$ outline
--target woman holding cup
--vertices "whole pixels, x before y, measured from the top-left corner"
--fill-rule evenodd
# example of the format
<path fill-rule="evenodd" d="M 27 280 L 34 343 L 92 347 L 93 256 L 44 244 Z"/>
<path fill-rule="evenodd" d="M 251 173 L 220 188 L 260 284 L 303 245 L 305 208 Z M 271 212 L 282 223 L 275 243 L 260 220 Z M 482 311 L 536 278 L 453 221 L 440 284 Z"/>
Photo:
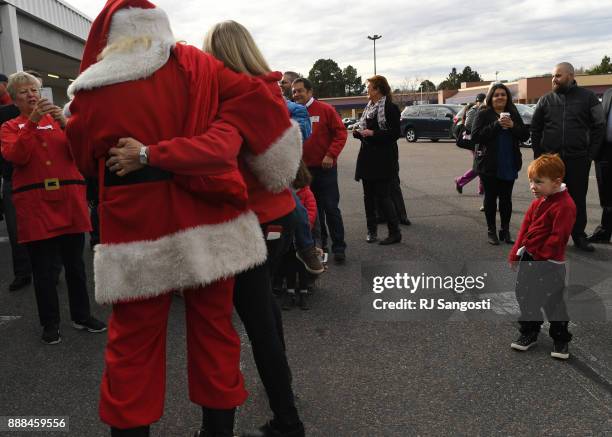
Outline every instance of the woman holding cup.
<path fill-rule="evenodd" d="M 512 101 L 511 91 L 503 83 L 494 83 L 489 90 L 485 102 L 477 114 L 472 131 L 472 139 L 476 145 L 474 169 L 480 176 L 484 186 L 484 205 L 488 231 L 488 242 L 493 245 L 499 245 L 500 239 L 510 245 L 514 242 L 510 236 L 509 227 L 512 210 L 512 193 L 514 182 L 517 178 L 522 165 L 522 158 L 520 150 L 520 143 L 528 139 L 529 133 Z M 496 215 L 498 199 L 501 224 L 501 228 L 498 235 L 496 228 Z"/>

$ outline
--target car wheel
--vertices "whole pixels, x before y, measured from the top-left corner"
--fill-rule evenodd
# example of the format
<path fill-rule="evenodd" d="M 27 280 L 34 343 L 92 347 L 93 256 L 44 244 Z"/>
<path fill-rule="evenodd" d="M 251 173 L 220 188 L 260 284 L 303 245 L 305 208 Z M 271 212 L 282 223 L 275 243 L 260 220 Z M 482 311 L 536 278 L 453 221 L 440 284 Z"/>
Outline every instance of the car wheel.
<path fill-rule="evenodd" d="M 407 128 L 405 136 L 407 141 L 410 142 L 415 142 L 417 141 L 417 137 L 416 132 L 414 129 L 415 128 Z"/>
<path fill-rule="evenodd" d="M 440 141 L 439 140 L 438 138 L 431 138 L 430 141 L 435 143 L 436 142 Z"/>

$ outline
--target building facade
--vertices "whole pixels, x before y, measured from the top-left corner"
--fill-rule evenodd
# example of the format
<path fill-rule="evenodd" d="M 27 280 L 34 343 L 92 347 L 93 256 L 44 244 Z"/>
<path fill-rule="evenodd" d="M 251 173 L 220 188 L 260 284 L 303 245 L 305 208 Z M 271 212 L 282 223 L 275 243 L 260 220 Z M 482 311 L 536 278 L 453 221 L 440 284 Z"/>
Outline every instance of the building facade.
<path fill-rule="evenodd" d="M 29 69 L 38 71 L 42 76 L 45 88 L 50 88 L 55 104 L 62 105 L 67 101 L 66 91 L 69 84 L 78 74 L 85 43 L 92 22 L 89 17 L 60 0 L 0 0 L 0 72 L 9 75 L 15 72 Z"/>

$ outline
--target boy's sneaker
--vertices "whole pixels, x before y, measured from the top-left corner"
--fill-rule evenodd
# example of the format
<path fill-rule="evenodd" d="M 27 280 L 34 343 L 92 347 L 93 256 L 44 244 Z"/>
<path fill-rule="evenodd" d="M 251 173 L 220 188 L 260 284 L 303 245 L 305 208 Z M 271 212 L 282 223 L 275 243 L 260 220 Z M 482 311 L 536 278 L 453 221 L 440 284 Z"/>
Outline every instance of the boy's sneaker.
<path fill-rule="evenodd" d="M 553 349 L 551 353 L 551 357 L 561 359 L 568 359 L 569 357 L 568 343 L 566 342 L 556 342 L 555 340 L 554 344 Z"/>
<path fill-rule="evenodd" d="M 48 325 L 43 327 L 43 333 L 41 339 L 44 344 L 52 345 L 57 344 L 61 342 L 61 338 L 58 325 Z"/>
<path fill-rule="evenodd" d="M 310 310 L 309 300 L 309 294 L 307 290 L 300 290 L 299 295 L 298 306 L 303 310 Z"/>
<path fill-rule="evenodd" d="M 511 344 L 511 348 L 521 351 L 526 351 L 532 347 L 537 343 L 537 339 L 538 335 L 537 333 L 533 333 L 529 334 L 521 334 L 519 338 Z"/>
<path fill-rule="evenodd" d="M 309 248 L 301 250 L 296 252 L 297 259 L 301 261 L 304 265 L 305 269 L 309 272 L 316 275 L 323 273 L 325 269 L 319 257 L 315 246 Z"/>
<path fill-rule="evenodd" d="M 72 325 L 75 329 L 82 330 L 86 330 L 92 333 L 99 333 L 103 332 L 107 330 L 107 326 L 102 322 L 98 320 L 91 316 L 87 319 L 82 321 L 72 321 Z"/>
<path fill-rule="evenodd" d="M 288 291 L 284 293 L 281 308 L 284 310 L 288 311 L 292 309 L 295 304 L 295 292 L 288 292 Z"/>

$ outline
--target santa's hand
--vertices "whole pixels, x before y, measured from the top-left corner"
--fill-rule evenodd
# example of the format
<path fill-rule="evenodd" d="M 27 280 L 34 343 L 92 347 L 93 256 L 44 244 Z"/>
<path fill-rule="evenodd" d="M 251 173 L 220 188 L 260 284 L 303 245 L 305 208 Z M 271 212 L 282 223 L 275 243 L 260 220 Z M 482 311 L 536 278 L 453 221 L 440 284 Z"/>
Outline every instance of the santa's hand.
<path fill-rule="evenodd" d="M 144 165 L 140 163 L 140 150 L 143 144 L 132 138 L 121 138 L 118 142 L 116 147 L 111 148 L 109 151 L 110 158 L 107 160 L 106 165 L 110 171 L 114 172 L 119 176 L 123 176 L 144 167 Z"/>

